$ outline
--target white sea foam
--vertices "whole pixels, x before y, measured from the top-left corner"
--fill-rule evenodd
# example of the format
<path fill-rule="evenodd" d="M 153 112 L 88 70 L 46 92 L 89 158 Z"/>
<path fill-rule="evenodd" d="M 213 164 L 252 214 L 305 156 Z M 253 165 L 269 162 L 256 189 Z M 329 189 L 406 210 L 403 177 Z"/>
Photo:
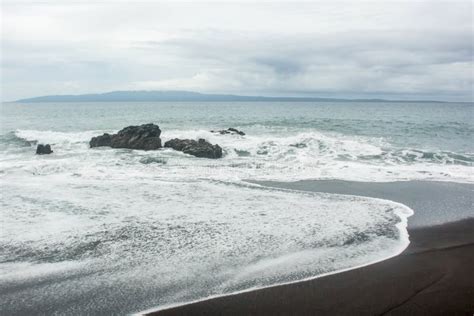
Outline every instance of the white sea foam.
<path fill-rule="evenodd" d="M 367 263 L 400 251 L 408 244 L 405 227 L 396 227 L 400 223 L 405 223 L 412 210 L 395 203 L 367 198 L 272 189 L 239 183 L 200 180 L 186 181 L 164 181 L 159 178 L 133 175 L 126 180 L 120 175 L 111 173 L 105 182 L 102 177 L 84 179 L 65 175 L 42 175 L 31 178 L 27 186 L 18 178 L 2 184 L 6 198 L 3 202 L 5 220 L 1 246 L 8 251 L 2 255 L 2 261 L 33 261 L 42 264 L 36 276 L 33 269 L 29 269 L 29 280 L 44 277 L 46 262 L 89 261 L 86 265 L 77 268 L 82 271 L 97 271 L 105 267 L 110 271 L 95 279 L 85 278 L 89 286 L 98 286 L 113 275 L 159 293 L 158 305 L 197 299 L 213 295 L 230 293 L 252 287 L 261 287 L 304 278 Z M 7 269 L 1 265 L 6 280 L 24 282 L 24 277 L 19 273 L 25 266 L 20 264 L 15 270 L 8 262 Z"/>
<path fill-rule="evenodd" d="M 92 131 L 70 132 L 49 131 L 27 130 L 17 130 L 14 134 L 18 137 L 30 141 L 36 141 L 39 143 L 48 143 L 54 145 L 59 145 L 63 146 L 66 144 L 76 144 L 80 143 L 84 144 L 90 140 L 92 136 L 93 137 L 103 133 L 105 131 Z"/>
<path fill-rule="evenodd" d="M 96 289 L 113 279 L 131 294 L 141 289 L 157 294 L 146 301 L 162 306 L 308 278 L 367 264 L 398 254 L 408 245 L 406 220 L 413 212 L 403 205 L 378 199 L 272 189 L 244 183 L 243 179 L 264 179 L 286 181 L 297 179 L 340 179 L 378 181 L 430 179 L 472 182 L 471 166 L 426 159 L 419 155 L 406 159 L 382 139 L 328 135 L 316 131 L 290 134 L 218 135 L 202 130 L 172 130 L 162 133 L 163 141 L 173 138 L 205 138 L 224 147 L 225 155 L 221 160 L 201 159 L 168 149 L 147 152 L 124 149 L 98 148 L 90 149 L 88 145 L 90 138 L 105 131 L 69 132 L 21 131 L 14 133 L 20 139 L 53 144 L 54 155 L 36 156 L 32 147 L 25 146 L 7 150 L 1 154 L 2 217 L 1 248 L 8 250 L 0 255 L 4 281 L 21 283 L 47 277 L 50 273 L 49 265 L 61 267 L 60 274 L 66 277 L 73 269 L 84 274 L 67 289 L 69 296 L 80 295 L 85 287 Z M 25 297 L 40 297 L 45 293 L 54 292 L 55 288 L 44 285 L 24 291 Z M 6 302 L 18 299 L 19 294 L 1 297 Z M 28 261 L 28 279 L 20 275 Z M 103 296 L 102 304 L 112 304 Z"/>

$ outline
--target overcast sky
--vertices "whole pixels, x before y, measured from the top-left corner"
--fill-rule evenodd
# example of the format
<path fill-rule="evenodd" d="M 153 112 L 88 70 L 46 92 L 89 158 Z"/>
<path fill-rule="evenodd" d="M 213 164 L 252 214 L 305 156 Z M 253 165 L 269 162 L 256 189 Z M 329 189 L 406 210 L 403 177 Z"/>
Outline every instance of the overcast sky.
<path fill-rule="evenodd" d="M 339 97 L 380 97 L 402 99 L 431 99 L 473 101 L 473 14 L 472 1 L 362 1 L 264 2 L 256 5 L 250 1 L 234 2 L 220 2 L 112 1 L 39 1 L 4 0 L 2 6 L 2 100 L 8 100 L 50 94 L 73 94 L 119 90 L 189 90 L 201 92 L 259 95 L 305 95 Z"/>

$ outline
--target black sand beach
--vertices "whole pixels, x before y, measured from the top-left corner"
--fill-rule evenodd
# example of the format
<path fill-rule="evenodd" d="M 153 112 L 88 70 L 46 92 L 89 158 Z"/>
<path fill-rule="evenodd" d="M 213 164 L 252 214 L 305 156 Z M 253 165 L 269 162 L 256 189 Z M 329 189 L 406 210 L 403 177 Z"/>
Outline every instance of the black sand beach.
<path fill-rule="evenodd" d="M 332 181 L 305 181 L 292 183 L 265 183 L 271 185 L 289 188 L 364 195 L 389 199 L 410 206 L 416 214 L 408 219 L 411 244 L 401 255 L 385 261 L 365 267 L 308 281 L 285 285 L 205 301 L 159 312 L 158 315 L 252 315 L 305 314 L 334 315 L 417 314 L 471 315 L 474 310 L 474 277 L 472 272 L 474 264 L 474 214 L 472 206 L 474 185 L 436 182 L 363 183 Z M 0 283 L 0 315 L 120 315 L 147 310 L 156 307 L 156 297 L 161 294 L 147 288 L 129 288 L 120 281 L 120 275 L 109 284 L 101 283 L 81 291 L 83 284 L 92 284 L 91 279 L 111 279 L 105 271 L 81 272 L 42 278 L 16 284 Z M 438 221 L 452 223 L 427 227 Z M 16 299 L 5 300 L 9 296 Z M 427 225 L 422 225 L 425 218 Z"/>
<path fill-rule="evenodd" d="M 303 181 L 292 183 L 265 183 L 265 185 L 322 192 L 363 195 L 393 200 L 414 208 L 415 214 L 409 221 L 410 245 L 401 255 L 369 266 L 308 281 L 274 287 L 202 301 L 157 312 L 153 315 L 352 315 L 472 315 L 474 311 L 474 243 L 473 185 L 437 182 L 360 183 L 340 181 Z"/>

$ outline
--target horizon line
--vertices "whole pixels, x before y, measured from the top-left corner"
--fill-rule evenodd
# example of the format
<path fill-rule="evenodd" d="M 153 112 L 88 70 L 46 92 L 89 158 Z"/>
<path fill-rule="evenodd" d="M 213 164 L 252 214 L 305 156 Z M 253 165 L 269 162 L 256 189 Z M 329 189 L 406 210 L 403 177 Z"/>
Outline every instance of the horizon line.
<path fill-rule="evenodd" d="M 130 94 L 131 100 L 122 100 L 124 102 L 194 102 L 198 101 L 213 102 L 263 102 L 267 101 L 294 102 L 338 101 L 343 102 L 359 102 L 363 101 L 368 102 L 403 102 L 407 103 L 412 102 L 435 103 L 473 103 L 473 101 L 450 101 L 430 99 L 387 99 L 379 97 L 369 98 L 347 98 L 329 97 L 307 96 L 276 96 L 254 95 L 245 95 L 226 93 L 207 93 L 185 90 L 113 90 L 113 91 L 94 93 L 70 94 L 45 95 L 9 101 L 2 101 L 2 103 L 36 103 L 59 102 L 122 102 L 118 99 L 104 100 L 61 100 L 61 98 L 73 98 L 89 97 L 89 98 L 105 96 L 121 93 Z M 156 93 L 168 94 L 168 99 L 144 100 L 139 98 L 133 101 L 133 94 L 143 93 L 147 94 Z M 216 100 L 201 100 L 193 99 L 193 97 L 212 98 Z M 170 96 L 173 93 L 182 94 L 187 97 L 181 100 L 179 95 Z M 225 98 L 234 98 L 234 100 L 225 100 Z M 238 100 L 239 98 L 244 99 L 254 99 L 252 100 Z M 49 99 L 60 99 L 58 100 L 47 100 Z M 169 100 L 173 98 L 177 100 Z M 126 98 L 126 96 L 121 97 Z"/>

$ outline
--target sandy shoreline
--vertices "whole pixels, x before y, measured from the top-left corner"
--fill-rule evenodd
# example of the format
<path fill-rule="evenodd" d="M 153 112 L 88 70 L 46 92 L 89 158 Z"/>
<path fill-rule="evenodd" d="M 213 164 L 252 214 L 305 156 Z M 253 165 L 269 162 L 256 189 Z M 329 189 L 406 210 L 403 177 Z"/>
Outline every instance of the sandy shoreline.
<path fill-rule="evenodd" d="M 414 229 L 410 231 L 412 242 L 403 254 L 385 261 L 361 268 L 308 281 L 263 289 L 245 293 L 212 299 L 157 312 L 153 315 L 272 315 L 285 314 L 354 315 L 471 315 L 474 310 L 474 276 L 471 271 L 474 264 L 474 218 L 458 222 L 430 227 Z"/>
<path fill-rule="evenodd" d="M 414 221 L 409 220 L 410 245 L 401 255 L 372 265 L 311 280 L 206 300 L 157 312 L 155 315 L 273 315 L 310 314 L 329 315 L 333 314 L 344 315 L 405 315 L 409 314 L 422 315 L 471 315 L 474 311 L 474 276 L 471 271 L 474 264 L 474 218 L 465 218 L 472 214 L 473 185 L 432 182 L 361 183 L 333 181 L 302 181 L 291 183 L 261 183 L 267 185 L 302 190 L 361 195 L 389 199 L 408 205 L 415 210 Z M 436 225 L 438 221 L 450 223 Z"/>

